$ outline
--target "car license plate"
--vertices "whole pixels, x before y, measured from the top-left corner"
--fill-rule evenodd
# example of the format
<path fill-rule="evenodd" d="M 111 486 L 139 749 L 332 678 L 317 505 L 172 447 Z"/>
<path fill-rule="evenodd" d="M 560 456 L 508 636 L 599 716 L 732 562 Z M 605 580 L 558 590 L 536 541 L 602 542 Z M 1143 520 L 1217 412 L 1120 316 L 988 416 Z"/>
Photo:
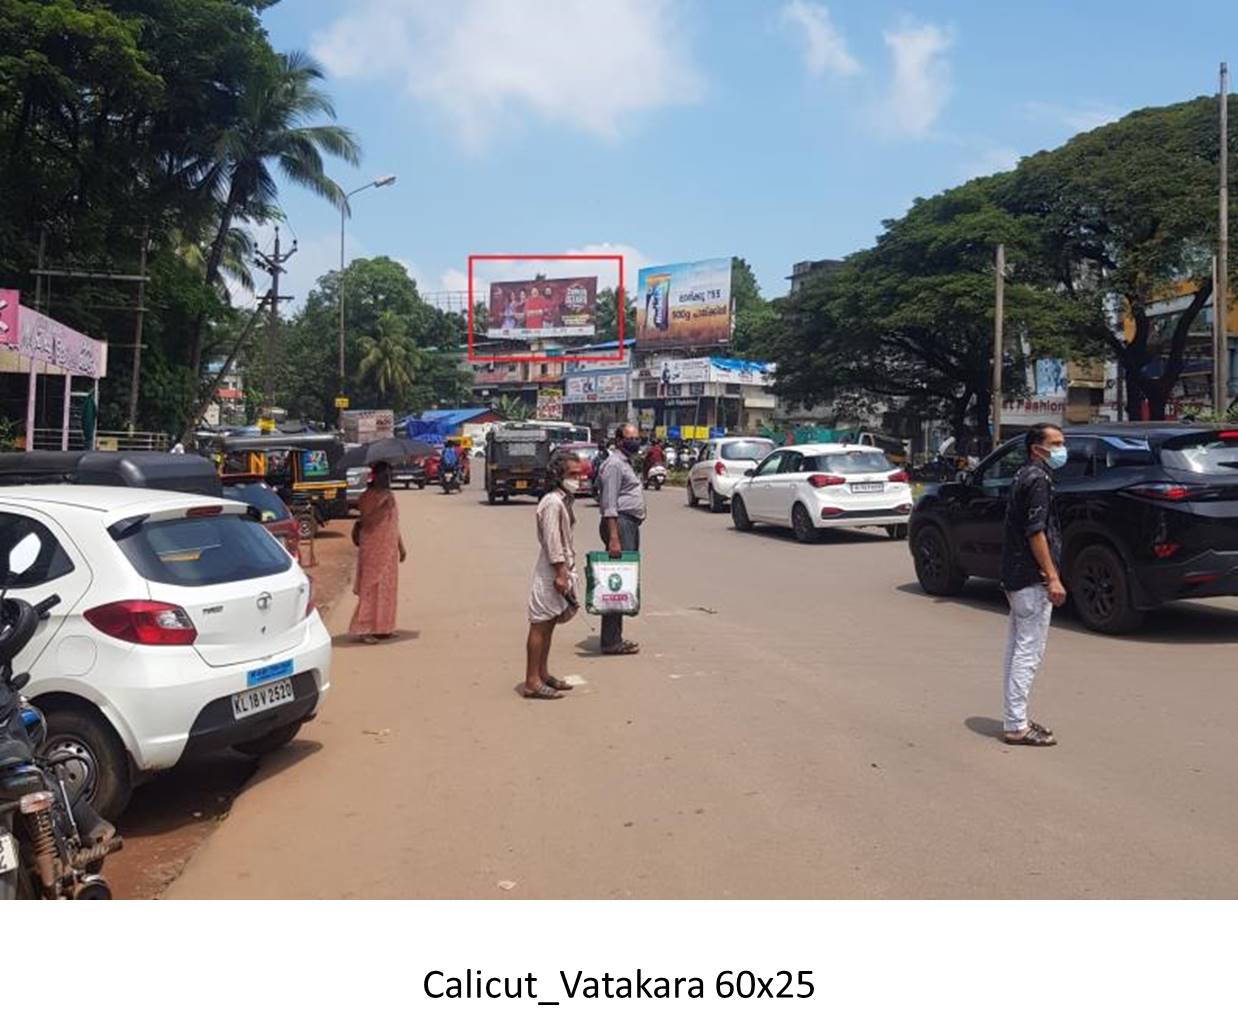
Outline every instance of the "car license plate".
<path fill-rule="evenodd" d="M 884 488 L 883 482 L 872 481 L 868 482 L 852 482 L 850 487 L 853 493 L 867 493 L 882 492 Z"/>
<path fill-rule="evenodd" d="M 233 694 L 232 705 L 235 720 L 240 720 L 295 700 L 295 695 L 291 679 L 281 680 Z"/>
<path fill-rule="evenodd" d="M 0 875 L 16 870 L 19 864 L 19 857 L 17 840 L 10 834 L 4 832 L 0 837 Z"/>
<path fill-rule="evenodd" d="M 516 481 L 514 484 L 516 489 L 527 489 L 528 485 L 527 481 Z"/>

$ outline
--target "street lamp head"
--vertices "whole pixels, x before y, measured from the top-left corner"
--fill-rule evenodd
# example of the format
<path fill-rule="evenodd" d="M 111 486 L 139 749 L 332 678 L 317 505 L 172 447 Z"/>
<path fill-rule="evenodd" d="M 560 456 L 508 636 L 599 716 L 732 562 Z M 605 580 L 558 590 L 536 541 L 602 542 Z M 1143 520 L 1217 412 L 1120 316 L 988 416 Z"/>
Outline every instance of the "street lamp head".
<path fill-rule="evenodd" d="M 376 187 L 384 187 L 393 184 L 397 179 L 396 175 L 385 175 L 376 179 L 373 184 Z"/>

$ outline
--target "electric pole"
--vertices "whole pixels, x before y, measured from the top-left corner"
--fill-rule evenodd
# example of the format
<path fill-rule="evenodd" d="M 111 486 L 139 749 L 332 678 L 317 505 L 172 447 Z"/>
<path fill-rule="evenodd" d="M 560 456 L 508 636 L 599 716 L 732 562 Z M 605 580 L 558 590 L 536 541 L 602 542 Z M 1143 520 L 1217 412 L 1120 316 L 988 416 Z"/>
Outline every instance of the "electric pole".
<path fill-rule="evenodd" d="M 139 401 L 144 328 L 145 300 L 149 243 L 149 223 L 144 223 L 142 232 L 135 323 L 134 353 L 127 420 L 127 430 L 131 432 L 135 431 Z"/>
<path fill-rule="evenodd" d="M 1004 349 L 1003 335 L 1004 329 L 1004 293 L 1005 271 L 1005 251 L 1004 244 L 999 244 L 996 251 L 995 272 L 995 308 L 994 341 L 992 380 L 992 446 L 996 449 L 1001 437 L 1002 380 Z"/>
<path fill-rule="evenodd" d="M 270 306 L 270 316 L 268 328 L 268 338 L 264 366 L 263 411 L 268 420 L 274 408 L 274 372 L 280 335 L 279 307 L 280 301 L 292 301 L 291 296 L 281 296 L 279 285 L 281 275 L 287 272 L 283 264 L 295 254 L 298 249 L 295 238 L 290 252 L 281 253 L 279 226 L 276 226 L 273 252 L 270 256 L 257 252 L 257 265 L 271 275 L 272 285 L 269 296 Z"/>
<path fill-rule="evenodd" d="M 1220 68 L 1219 126 L 1220 146 L 1219 232 L 1218 237 L 1217 276 L 1214 285 L 1214 322 L 1217 326 L 1214 368 L 1214 409 L 1218 419 L 1224 416 L 1229 407 L 1229 368 L 1228 335 L 1229 296 L 1228 287 L 1228 210 L 1229 204 L 1228 161 L 1229 142 L 1228 123 L 1228 104 L 1229 80 L 1227 64 L 1222 62 Z"/>

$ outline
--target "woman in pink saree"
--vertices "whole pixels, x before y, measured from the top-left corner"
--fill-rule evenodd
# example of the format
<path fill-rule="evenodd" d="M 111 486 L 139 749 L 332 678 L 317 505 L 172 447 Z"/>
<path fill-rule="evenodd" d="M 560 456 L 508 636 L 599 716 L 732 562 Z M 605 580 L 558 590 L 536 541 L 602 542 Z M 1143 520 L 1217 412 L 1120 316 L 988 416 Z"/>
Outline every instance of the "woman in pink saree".
<path fill-rule="evenodd" d="M 352 536 L 359 549 L 354 592 L 359 599 L 349 629 L 350 634 L 371 644 L 395 634 L 398 600 L 398 566 L 406 559 L 406 551 L 400 535 L 398 509 L 390 485 L 390 465 L 378 462 L 373 469 L 373 480 L 358 501 L 359 515 Z"/>

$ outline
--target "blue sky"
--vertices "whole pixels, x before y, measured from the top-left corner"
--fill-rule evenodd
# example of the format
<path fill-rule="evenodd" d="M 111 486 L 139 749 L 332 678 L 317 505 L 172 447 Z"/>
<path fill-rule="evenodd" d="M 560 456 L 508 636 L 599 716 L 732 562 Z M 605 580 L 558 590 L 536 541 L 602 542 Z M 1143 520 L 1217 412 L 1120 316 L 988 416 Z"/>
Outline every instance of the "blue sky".
<path fill-rule="evenodd" d="M 326 66 L 341 122 L 358 132 L 366 154 L 360 169 L 332 169 L 348 189 L 386 172 L 399 175 L 397 185 L 358 197 L 348 231 L 349 256 L 389 254 L 407 263 L 425 292 L 460 289 L 469 252 L 623 251 L 632 265 L 738 254 L 750 259 L 767 297 L 781 294 L 794 260 L 840 256 L 871 243 L 883 219 L 901 214 L 912 200 L 1001 167 L 1132 109 L 1215 92 L 1219 60 L 1238 64 L 1238 5 L 1231 0 L 1183 0 L 1171 6 L 1140 0 L 1062 0 L 928 3 L 693 0 L 284 0 L 265 16 L 275 46 L 310 50 Z M 283 203 L 301 248 L 291 265 L 291 290 L 302 300 L 315 279 L 338 264 L 338 214 L 321 200 L 287 187 Z"/>

